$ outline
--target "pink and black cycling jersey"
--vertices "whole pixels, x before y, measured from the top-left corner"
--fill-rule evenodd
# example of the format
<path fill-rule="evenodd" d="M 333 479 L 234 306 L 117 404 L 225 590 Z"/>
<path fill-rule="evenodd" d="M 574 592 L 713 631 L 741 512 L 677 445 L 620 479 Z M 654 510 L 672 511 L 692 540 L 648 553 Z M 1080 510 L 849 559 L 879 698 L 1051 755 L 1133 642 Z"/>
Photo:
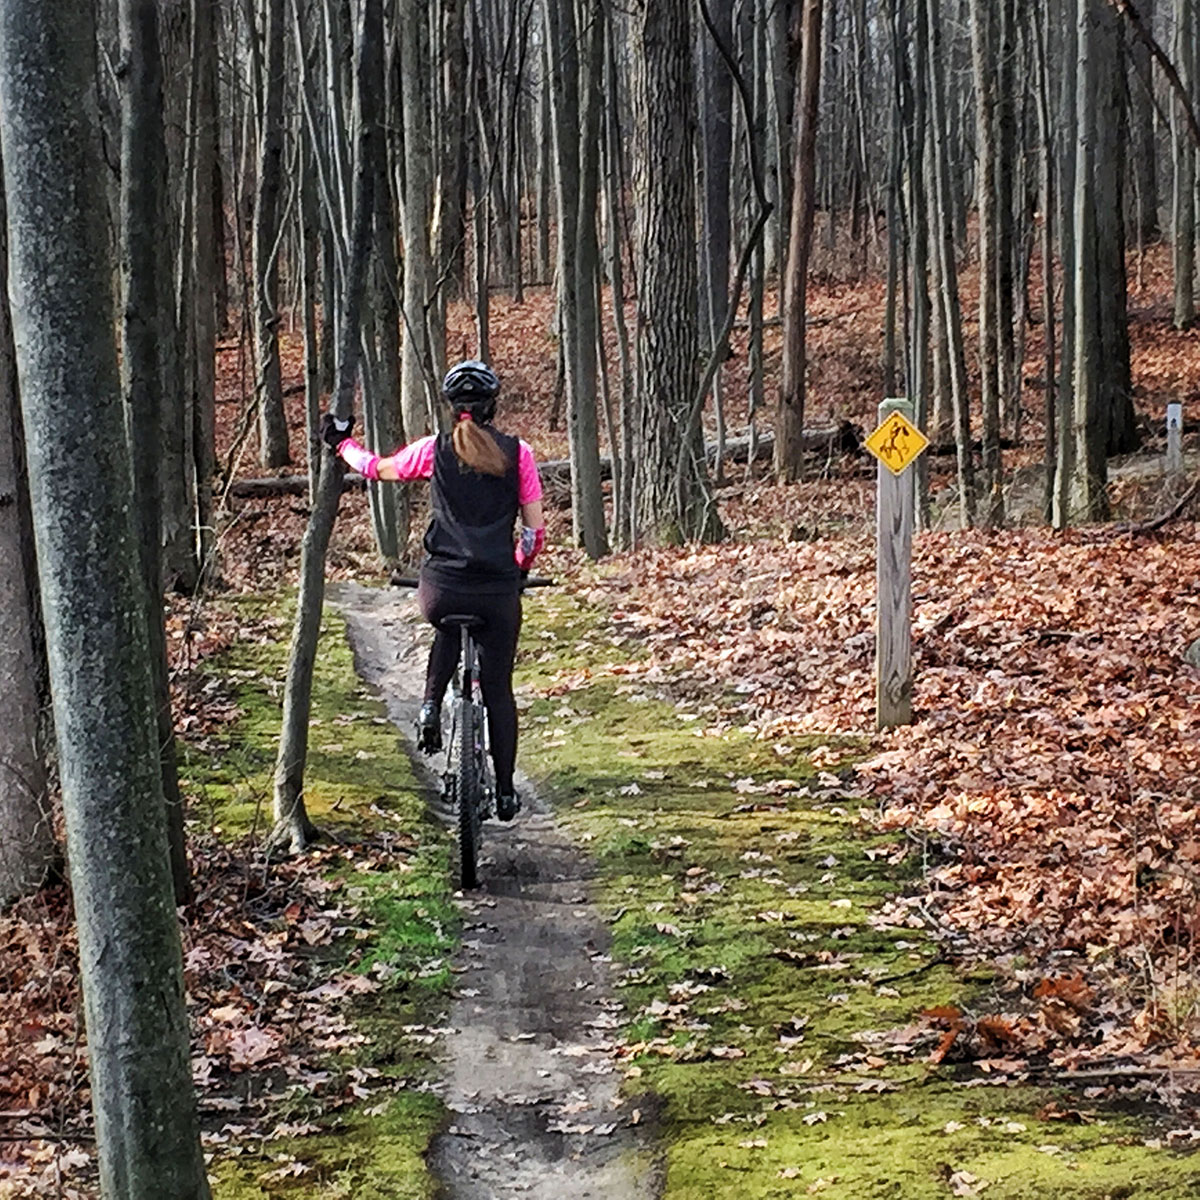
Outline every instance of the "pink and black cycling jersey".
<path fill-rule="evenodd" d="M 490 476 L 461 465 L 448 433 L 419 439 L 392 457 L 401 479 L 430 478 L 432 517 L 423 542 L 428 556 L 422 572 L 444 586 L 499 592 L 514 590 L 520 575 L 513 553 L 513 530 L 521 505 L 541 499 L 541 486 L 531 449 L 517 439 L 488 426 L 510 465 L 503 476 Z"/>

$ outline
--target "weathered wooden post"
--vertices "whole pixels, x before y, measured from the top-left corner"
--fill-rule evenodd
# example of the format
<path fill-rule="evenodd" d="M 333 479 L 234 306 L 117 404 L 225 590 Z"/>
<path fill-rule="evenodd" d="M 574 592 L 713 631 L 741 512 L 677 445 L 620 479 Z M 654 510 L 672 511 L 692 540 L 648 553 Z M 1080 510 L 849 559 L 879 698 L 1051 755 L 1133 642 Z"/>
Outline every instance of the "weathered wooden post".
<path fill-rule="evenodd" d="M 876 709 L 877 730 L 912 723 L 911 616 L 911 561 L 915 498 L 913 463 L 929 442 L 912 422 L 913 406 L 906 398 L 885 399 L 879 406 L 880 425 L 864 443 L 878 459 L 877 486 Z"/>
<path fill-rule="evenodd" d="M 1167 442 L 1166 469 L 1169 474 L 1179 474 L 1182 470 L 1182 403 L 1168 403 L 1167 408 Z"/>

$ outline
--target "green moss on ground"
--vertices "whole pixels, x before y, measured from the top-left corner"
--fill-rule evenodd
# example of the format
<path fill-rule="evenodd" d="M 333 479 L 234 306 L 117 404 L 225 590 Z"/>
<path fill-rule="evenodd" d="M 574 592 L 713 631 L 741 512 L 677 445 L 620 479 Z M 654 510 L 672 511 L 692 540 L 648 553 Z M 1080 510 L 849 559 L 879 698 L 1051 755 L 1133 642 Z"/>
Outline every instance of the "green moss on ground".
<path fill-rule="evenodd" d="M 1158 1145 L 1153 1120 L 1103 1111 L 1081 1099 L 1032 1086 L 990 1085 L 986 1076 L 928 1063 L 938 1033 L 914 1041 L 921 1011 L 950 1003 L 969 1010 L 987 987 L 986 973 L 956 969 L 920 929 L 896 928 L 879 919 L 885 902 L 912 887 L 921 864 L 900 837 L 879 837 L 851 799 L 824 785 L 806 757 L 816 743 L 768 744 L 721 723 L 711 699 L 683 702 L 625 667 L 644 658 L 644 645 L 610 634 L 595 607 L 560 591 L 528 603 L 518 683 L 524 692 L 522 759 L 556 801 L 561 817 L 597 860 L 600 899 L 609 912 L 626 1010 L 627 1090 L 659 1114 L 668 1200 L 813 1195 L 920 1198 L 981 1194 L 993 1200 L 1054 1195 L 1086 1198 L 1200 1195 L 1200 1161 Z M 1056 1098 L 1059 1109 L 1083 1111 L 1082 1125 L 1037 1117 Z M 856 753 L 853 740 L 841 741 L 842 755 Z"/>
<path fill-rule="evenodd" d="M 459 917 L 452 901 L 449 836 L 428 812 L 426 797 L 381 703 L 358 681 L 341 619 L 326 615 L 315 669 L 305 800 L 316 826 L 348 849 L 331 859 L 330 873 L 363 915 L 368 938 L 335 949 L 331 969 L 353 962 L 356 970 L 375 972 L 387 986 L 357 1001 L 351 1013 L 366 1042 L 329 1063 L 334 1071 L 370 1066 L 406 1090 L 377 1092 L 354 1107 L 323 1117 L 319 1098 L 292 1097 L 279 1116 L 293 1131 L 263 1142 L 246 1138 L 219 1146 L 212 1169 L 216 1200 L 255 1200 L 272 1197 L 353 1197 L 357 1200 L 424 1200 L 434 1195 L 434 1183 L 423 1156 L 446 1115 L 440 1103 L 421 1087 L 435 1072 L 426 1042 L 411 1032 L 435 1023 L 447 1000 L 451 978 L 447 963 L 459 937 Z M 181 772 L 195 821 L 227 838 L 264 837 L 269 828 L 272 780 L 292 612 L 280 598 L 231 602 L 229 617 L 239 626 L 240 638 L 229 651 L 204 665 L 205 686 L 232 699 L 239 713 L 234 721 L 181 746 Z M 364 841 L 388 850 L 358 865 L 353 849 Z"/>
<path fill-rule="evenodd" d="M 432 1200 L 436 1190 L 424 1160 L 424 1150 L 444 1117 L 439 1102 L 425 1094 L 409 1093 L 368 1109 L 359 1109 L 326 1122 L 324 1132 L 299 1139 L 269 1141 L 260 1153 L 219 1161 L 211 1170 L 215 1200 L 271 1200 L 279 1196 L 342 1198 L 349 1200 Z"/>
<path fill-rule="evenodd" d="M 239 638 L 230 649 L 201 668 L 211 688 L 230 697 L 240 713 L 235 721 L 205 738 L 183 743 L 180 775 L 192 801 L 192 818 L 225 836 L 263 835 L 270 824 L 274 770 L 293 611 L 291 601 L 257 599 L 232 603 Z M 396 734 L 374 692 L 358 680 L 340 618 L 326 614 L 314 673 L 308 752 L 305 775 L 305 803 L 315 824 L 337 836 L 380 826 L 371 806 L 380 802 L 412 824 L 396 827 L 415 828 L 425 819 L 423 799 Z"/>

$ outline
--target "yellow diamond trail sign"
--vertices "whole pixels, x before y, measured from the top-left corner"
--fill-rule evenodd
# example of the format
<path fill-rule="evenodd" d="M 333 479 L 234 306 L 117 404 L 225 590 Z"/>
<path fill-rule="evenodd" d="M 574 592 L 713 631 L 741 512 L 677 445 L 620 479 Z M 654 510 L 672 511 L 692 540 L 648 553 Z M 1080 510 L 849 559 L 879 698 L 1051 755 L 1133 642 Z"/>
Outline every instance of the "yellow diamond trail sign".
<path fill-rule="evenodd" d="M 865 441 L 866 448 L 874 455 L 895 475 L 900 475 L 927 447 L 929 443 L 925 435 L 899 411 L 892 411 Z"/>

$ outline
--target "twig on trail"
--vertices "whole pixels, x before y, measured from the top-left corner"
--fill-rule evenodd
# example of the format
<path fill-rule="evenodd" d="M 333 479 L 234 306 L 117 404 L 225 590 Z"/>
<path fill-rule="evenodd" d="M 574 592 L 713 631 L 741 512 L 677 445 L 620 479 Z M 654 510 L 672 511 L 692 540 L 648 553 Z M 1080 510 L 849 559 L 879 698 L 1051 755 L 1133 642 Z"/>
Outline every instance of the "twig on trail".
<path fill-rule="evenodd" d="M 1081 1082 L 1108 1079 L 1152 1079 L 1173 1076 L 1200 1076 L 1200 1068 L 1170 1067 L 1142 1067 L 1126 1065 L 1054 1072 L 1047 1072 L 1047 1077 L 1064 1082 Z"/>
<path fill-rule="evenodd" d="M 949 959 L 940 952 L 923 964 L 910 970 L 891 975 L 871 979 L 872 986 L 907 979 L 920 975 L 935 966 L 947 963 Z"/>
<path fill-rule="evenodd" d="M 96 1141 L 94 1135 L 80 1134 L 57 1134 L 49 1130 L 34 1133 L 10 1134 L 0 1134 L 0 1142 L 6 1142 L 10 1143 L 36 1141 L 55 1143 L 83 1143 L 92 1144 Z"/>
<path fill-rule="evenodd" d="M 1026 635 L 1026 641 L 1047 642 L 1063 642 L 1083 638 L 1091 638 L 1097 636 L 1096 630 L 1072 630 L 1052 628 L 1047 629 L 1031 630 Z"/>
<path fill-rule="evenodd" d="M 1116 533 L 1134 536 L 1157 531 L 1167 524 L 1179 517 L 1193 498 L 1200 492 L 1200 477 L 1198 477 L 1170 510 L 1148 521 L 1117 526 Z"/>

